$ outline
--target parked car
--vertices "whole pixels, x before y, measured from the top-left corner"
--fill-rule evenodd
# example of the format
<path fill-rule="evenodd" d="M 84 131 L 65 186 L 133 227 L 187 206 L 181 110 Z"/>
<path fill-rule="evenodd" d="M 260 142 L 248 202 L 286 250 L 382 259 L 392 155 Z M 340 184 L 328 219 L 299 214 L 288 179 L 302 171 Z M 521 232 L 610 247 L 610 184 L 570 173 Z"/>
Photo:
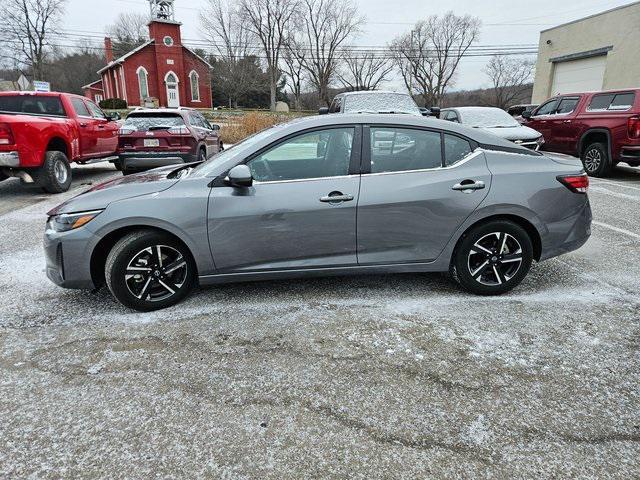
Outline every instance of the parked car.
<path fill-rule="evenodd" d="M 70 162 L 84 163 L 114 155 L 117 148 L 118 114 L 106 115 L 93 101 L 80 96 L 64 93 L 0 92 L 0 181 L 12 177 L 18 177 L 25 183 L 38 185 L 47 193 L 60 193 L 68 190 L 71 184 L 72 176 Z"/>
<path fill-rule="evenodd" d="M 211 124 L 198 110 L 182 108 L 136 109 L 128 115 L 119 132 L 118 159 L 115 166 L 126 174 L 142 171 L 162 166 L 206 160 L 223 149 L 219 126 Z"/>
<path fill-rule="evenodd" d="M 532 150 L 537 150 L 543 145 L 545 140 L 540 132 L 519 123 L 505 111 L 498 108 L 490 107 L 460 107 L 456 108 L 449 108 L 441 110 L 441 119 L 456 122 L 474 128 L 480 129 Z"/>
<path fill-rule="evenodd" d="M 319 109 L 319 115 L 339 113 L 392 113 L 409 114 L 421 116 L 438 116 L 441 110 L 437 107 L 427 108 L 420 108 L 409 94 L 405 93 L 387 91 L 375 90 L 373 91 L 364 91 L 346 92 L 336 95 L 331 103 L 330 107 L 323 107 Z"/>
<path fill-rule="evenodd" d="M 533 112 L 540 104 L 525 104 L 521 105 L 515 105 L 511 107 L 506 112 L 513 117 L 521 124 L 525 123 L 526 119 L 522 116 L 524 112 Z"/>
<path fill-rule="evenodd" d="M 358 114 L 307 117 L 264 130 L 199 165 L 171 166 L 113 180 L 96 187 L 50 211 L 45 234 L 46 273 L 53 282 L 67 288 L 93 289 L 105 284 L 119 301 L 135 310 L 148 311 L 173 305 L 187 296 L 194 285 L 294 277 L 374 273 L 450 271 L 464 289 L 477 294 L 492 295 L 508 292 L 524 279 L 533 261 L 541 261 L 579 248 L 590 236 L 591 212 L 587 195 L 588 179 L 577 158 L 552 159 L 475 128 L 407 115 L 380 115 Z"/>
<path fill-rule="evenodd" d="M 618 162 L 625 162 L 631 166 L 640 166 L 640 89 L 626 89 L 613 91 L 570 94 L 555 97 L 544 103 L 531 114 L 525 113 L 526 125 L 543 133 L 546 141 L 544 146 L 545 150 L 563 153 L 580 157 L 588 174 L 597 177 L 607 177 Z"/>

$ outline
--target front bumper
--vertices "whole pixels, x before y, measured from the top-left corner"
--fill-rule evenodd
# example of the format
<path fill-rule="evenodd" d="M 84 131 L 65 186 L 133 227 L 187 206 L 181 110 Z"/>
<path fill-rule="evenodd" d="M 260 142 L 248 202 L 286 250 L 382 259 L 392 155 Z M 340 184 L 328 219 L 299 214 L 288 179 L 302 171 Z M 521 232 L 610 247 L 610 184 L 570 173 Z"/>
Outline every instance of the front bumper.
<path fill-rule="evenodd" d="M 81 228 L 67 232 L 57 232 L 47 227 L 44 237 L 44 250 L 46 262 L 46 275 L 55 284 L 64 288 L 77 289 L 95 289 L 91 273 L 91 253 L 95 244 L 99 240 L 97 236 L 85 228 Z"/>
<path fill-rule="evenodd" d="M 197 161 L 197 157 L 195 154 L 179 152 L 128 152 L 119 154 L 119 161 L 122 171 L 131 172 L 139 172 L 155 168 L 184 163 L 189 163 Z"/>
<path fill-rule="evenodd" d="M 9 152 L 0 152 L 0 167 L 9 167 L 14 168 L 20 166 L 20 160 L 19 155 L 17 151 L 11 151 Z"/>

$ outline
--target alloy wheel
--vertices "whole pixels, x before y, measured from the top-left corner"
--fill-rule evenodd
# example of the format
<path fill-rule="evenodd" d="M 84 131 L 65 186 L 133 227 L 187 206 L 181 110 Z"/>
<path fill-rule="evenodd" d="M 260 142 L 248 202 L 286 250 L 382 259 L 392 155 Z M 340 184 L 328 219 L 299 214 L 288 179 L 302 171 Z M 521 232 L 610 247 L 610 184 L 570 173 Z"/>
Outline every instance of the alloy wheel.
<path fill-rule="evenodd" d="M 54 175 L 57 182 L 61 185 L 65 184 L 67 180 L 68 176 L 68 172 L 65 164 L 61 160 L 57 160 L 54 165 Z"/>
<path fill-rule="evenodd" d="M 160 302 L 173 296 L 184 284 L 188 277 L 188 265 L 186 260 L 180 252 L 172 247 L 164 245 L 155 245 L 144 249 L 136 254 L 129 263 L 125 271 L 125 283 L 130 293 L 138 299 L 153 302 Z"/>
<path fill-rule="evenodd" d="M 600 166 L 602 162 L 602 155 L 600 151 L 596 148 L 592 148 L 586 152 L 584 159 L 584 165 L 586 170 L 591 173 L 596 171 Z"/>
<path fill-rule="evenodd" d="M 515 237 L 505 232 L 492 232 L 479 239 L 469 251 L 467 262 L 470 275 L 477 282 L 483 285 L 490 286 L 502 285 L 512 279 L 519 271 L 523 262 L 523 248 Z"/>

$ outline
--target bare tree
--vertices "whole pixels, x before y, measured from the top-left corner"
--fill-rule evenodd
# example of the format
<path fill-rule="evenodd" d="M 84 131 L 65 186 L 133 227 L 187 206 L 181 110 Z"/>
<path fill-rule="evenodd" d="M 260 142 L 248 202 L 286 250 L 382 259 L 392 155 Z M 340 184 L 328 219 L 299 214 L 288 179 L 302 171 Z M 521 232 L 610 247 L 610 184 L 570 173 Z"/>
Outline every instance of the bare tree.
<path fill-rule="evenodd" d="M 287 36 L 287 27 L 298 7 L 300 0 L 240 0 L 240 14 L 248 29 L 260 42 L 270 82 L 270 104 L 271 110 L 275 110 L 278 83 L 281 76 L 280 67 L 280 59 Z"/>
<path fill-rule="evenodd" d="M 302 107 L 301 103 L 302 87 L 306 72 L 304 67 L 307 55 L 307 52 L 304 45 L 297 34 L 298 29 L 294 28 L 290 33 L 288 38 L 285 44 L 285 48 L 283 56 L 283 65 L 282 69 L 286 76 L 287 82 L 293 96 L 295 109 L 300 111 Z"/>
<path fill-rule="evenodd" d="M 148 15 L 132 12 L 120 13 L 113 24 L 109 25 L 106 29 L 107 34 L 113 39 L 114 56 L 117 58 L 127 53 L 142 44 L 148 40 L 148 31 L 147 26 L 149 22 Z"/>
<path fill-rule="evenodd" d="M 422 96 L 426 104 L 433 106 L 439 106 L 442 97 L 448 87 L 454 84 L 455 76 L 459 63 L 471 45 L 478 40 L 481 23 L 479 19 L 470 15 L 458 16 L 451 11 L 441 17 L 434 15 L 417 23 L 412 31 L 402 35 L 394 40 L 390 46 L 395 58 L 396 64 L 404 80 L 407 89 L 413 94 L 417 93 Z"/>
<path fill-rule="evenodd" d="M 528 58 L 517 58 L 497 55 L 491 58 L 484 70 L 491 80 L 493 97 L 491 101 L 493 105 L 499 108 L 506 109 L 517 99 L 521 98 L 523 94 L 530 86 L 534 66 L 534 62 Z"/>
<path fill-rule="evenodd" d="M 216 86 L 222 88 L 229 99 L 230 107 L 237 106 L 238 98 L 246 92 L 254 88 L 257 80 L 253 74 L 255 72 L 252 59 L 245 60 L 256 52 L 253 44 L 258 40 L 244 22 L 238 4 L 231 0 L 208 0 L 204 9 L 200 15 L 201 29 L 204 35 L 212 44 L 222 65 L 215 65 L 226 70 L 225 81 Z"/>
<path fill-rule="evenodd" d="M 364 20 L 358 13 L 357 8 L 351 0 L 302 0 L 303 11 L 301 12 L 308 53 L 304 66 L 308 73 L 310 82 L 317 90 L 321 101 L 328 105 L 330 104 L 329 87 L 336 74 L 339 61 L 339 47 L 351 37 L 358 32 Z"/>
<path fill-rule="evenodd" d="M 43 80 L 45 62 L 50 49 L 48 38 L 55 33 L 57 24 L 63 13 L 66 0 L 3 0 L 0 7 L 0 17 L 3 21 L 3 56 L 8 59 L 27 68 L 36 80 Z"/>
<path fill-rule="evenodd" d="M 347 51 L 342 54 L 342 71 L 338 73 L 339 78 L 344 87 L 351 91 L 368 90 L 375 90 L 385 81 L 394 69 L 394 65 L 388 56 L 382 56 L 378 55 L 374 52 L 365 52 L 359 53 Z"/>

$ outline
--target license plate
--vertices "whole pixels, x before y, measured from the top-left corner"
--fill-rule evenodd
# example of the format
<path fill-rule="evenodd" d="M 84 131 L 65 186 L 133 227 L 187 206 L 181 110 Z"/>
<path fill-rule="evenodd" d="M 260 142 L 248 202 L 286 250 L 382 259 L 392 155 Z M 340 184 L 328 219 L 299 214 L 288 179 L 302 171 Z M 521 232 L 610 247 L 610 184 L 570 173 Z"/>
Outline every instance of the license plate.
<path fill-rule="evenodd" d="M 144 146 L 147 147 L 159 147 L 159 139 L 144 139 Z"/>

